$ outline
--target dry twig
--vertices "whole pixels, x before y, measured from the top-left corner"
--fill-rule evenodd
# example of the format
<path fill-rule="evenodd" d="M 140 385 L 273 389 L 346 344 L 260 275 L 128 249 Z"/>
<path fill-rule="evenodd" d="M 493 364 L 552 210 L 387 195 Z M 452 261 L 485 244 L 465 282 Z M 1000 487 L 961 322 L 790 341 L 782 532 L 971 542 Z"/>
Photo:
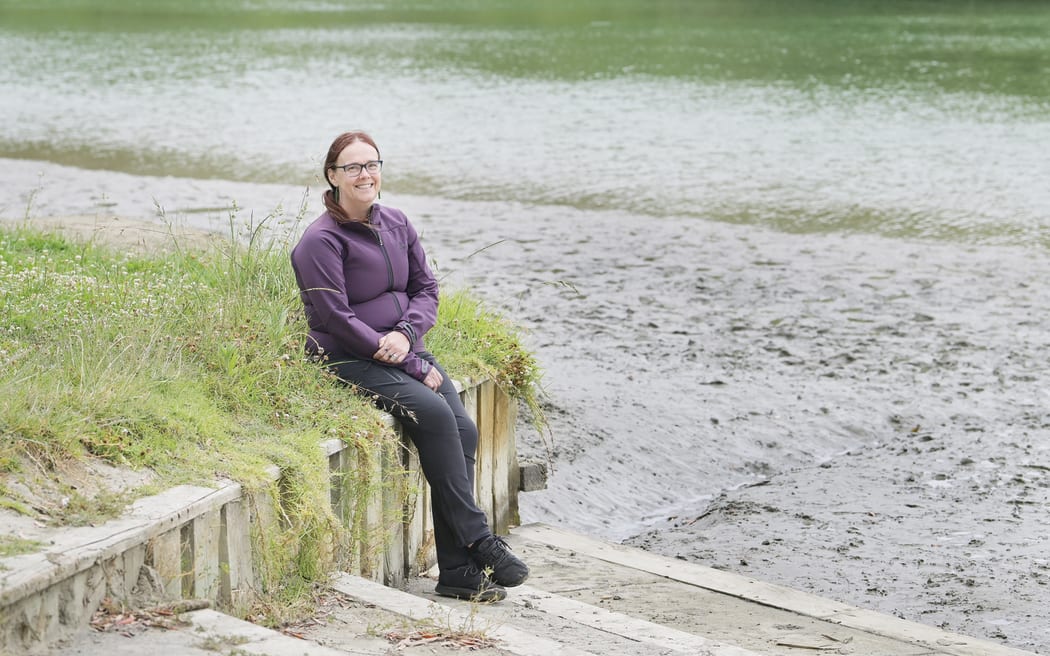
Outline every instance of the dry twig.
<path fill-rule="evenodd" d="M 103 599 L 99 607 L 93 615 L 90 624 L 92 629 L 99 632 L 116 632 L 127 637 L 131 637 L 151 627 L 163 628 L 168 630 L 180 628 L 189 624 L 177 618 L 179 614 L 210 607 L 211 602 L 206 600 L 184 600 L 147 609 L 130 609 L 108 597 Z"/>
<path fill-rule="evenodd" d="M 389 640 L 396 643 L 395 648 L 400 651 L 410 647 L 427 644 L 432 644 L 440 646 L 456 647 L 471 650 L 481 649 L 496 646 L 497 641 L 491 638 L 466 632 L 454 632 L 446 633 L 430 631 L 414 631 L 410 633 L 404 633 L 396 631 L 391 631 L 384 636 Z"/>

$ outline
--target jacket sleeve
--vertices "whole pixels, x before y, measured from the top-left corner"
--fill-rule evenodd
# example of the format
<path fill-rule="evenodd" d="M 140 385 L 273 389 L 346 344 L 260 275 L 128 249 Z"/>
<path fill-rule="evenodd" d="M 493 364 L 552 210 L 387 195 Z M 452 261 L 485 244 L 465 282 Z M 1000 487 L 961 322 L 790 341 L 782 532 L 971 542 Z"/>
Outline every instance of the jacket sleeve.
<path fill-rule="evenodd" d="M 309 300 L 315 321 L 323 331 L 331 334 L 347 352 L 363 359 L 370 359 L 378 349 L 380 334 L 358 318 L 349 305 L 343 262 L 339 244 L 319 234 L 307 243 L 300 243 L 293 253 L 293 264 L 298 274 L 302 294 Z"/>
<path fill-rule="evenodd" d="M 426 256 L 414 227 L 408 222 L 408 280 L 406 291 L 410 300 L 400 319 L 410 325 L 417 341 L 421 341 L 425 333 L 436 324 L 439 291 L 437 282 L 426 260 Z"/>
<path fill-rule="evenodd" d="M 417 354 L 410 351 L 399 366 L 405 373 L 421 382 L 424 381 L 432 366 L 429 362 L 419 357 Z"/>

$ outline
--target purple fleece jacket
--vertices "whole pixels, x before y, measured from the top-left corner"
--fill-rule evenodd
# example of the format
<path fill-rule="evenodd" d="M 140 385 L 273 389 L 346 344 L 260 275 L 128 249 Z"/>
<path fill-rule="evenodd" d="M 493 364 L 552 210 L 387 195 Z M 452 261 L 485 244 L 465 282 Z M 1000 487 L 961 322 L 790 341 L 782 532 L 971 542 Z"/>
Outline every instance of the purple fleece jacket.
<path fill-rule="evenodd" d="M 423 336 L 437 321 L 438 285 L 428 265 L 416 231 L 401 210 L 373 205 L 370 227 L 357 223 L 339 223 L 326 211 L 308 227 L 290 254 L 310 330 L 306 346 L 307 353 L 326 355 L 333 363 L 347 358 L 372 360 L 381 336 L 395 329 L 404 332 L 412 343 L 411 351 L 401 363 L 391 365 L 422 382 L 431 366 L 416 354 L 424 349 Z"/>

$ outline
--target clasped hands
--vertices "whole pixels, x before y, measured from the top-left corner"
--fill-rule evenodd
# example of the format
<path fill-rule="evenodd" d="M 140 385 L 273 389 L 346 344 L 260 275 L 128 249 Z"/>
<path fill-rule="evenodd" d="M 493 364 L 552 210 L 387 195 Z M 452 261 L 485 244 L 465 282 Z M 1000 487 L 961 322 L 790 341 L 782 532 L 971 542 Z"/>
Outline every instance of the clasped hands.
<path fill-rule="evenodd" d="M 382 336 L 379 341 L 379 348 L 373 356 L 375 360 L 386 363 L 395 364 L 402 362 L 409 352 L 411 347 L 407 336 L 399 331 L 392 331 Z M 429 388 L 436 391 L 443 381 L 443 377 L 436 367 L 431 367 L 425 378 L 422 382 Z"/>

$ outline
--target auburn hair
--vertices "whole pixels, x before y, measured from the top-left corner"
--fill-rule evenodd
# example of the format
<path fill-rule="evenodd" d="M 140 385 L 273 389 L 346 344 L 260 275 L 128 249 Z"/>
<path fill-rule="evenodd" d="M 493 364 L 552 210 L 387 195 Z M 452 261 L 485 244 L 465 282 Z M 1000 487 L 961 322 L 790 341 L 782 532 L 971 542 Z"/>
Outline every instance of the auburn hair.
<path fill-rule="evenodd" d="M 341 152 L 352 143 L 359 141 L 366 143 L 374 148 L 379 156 L 379 149 L 374 140 L 369 134 L 363 131 L 350 131 L 341 134 L 335 138 L 330 147 L 324 162 L 323 175 L 330 188 L 323 193 L 323 202 L 329 213 L 339 222 L 351 222 L 351 218 L 339 204 L 335 191 L 336 187 L 329 178 L 329 173 L 334 166 Z"/>

